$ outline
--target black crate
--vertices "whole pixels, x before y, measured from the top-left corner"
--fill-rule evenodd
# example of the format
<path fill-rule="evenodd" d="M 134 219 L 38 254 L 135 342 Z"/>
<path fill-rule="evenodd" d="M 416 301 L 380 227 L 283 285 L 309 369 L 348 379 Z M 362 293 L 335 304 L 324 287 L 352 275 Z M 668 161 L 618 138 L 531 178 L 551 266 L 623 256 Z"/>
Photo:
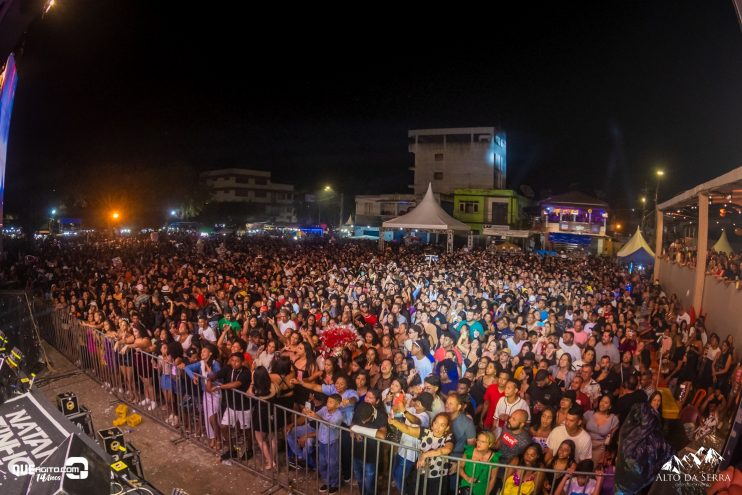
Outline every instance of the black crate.
<path fill-rule="evenodd" d="M 78 400 L 75 394 L 71 392 L 67 392 L 57 395 L 57 404 L 60 411 L 65 415 L 76 414 L 80 412 Z"/>
<path fill-rule="evenodd" d="M 104 448 L 109 455 L 111 455 L 114 460 L 120 460 L 125 451 L 125 446 L 124 435 L 121 429 L 115 427 L 106 429 L 98 430 L 98 436 Z"/>

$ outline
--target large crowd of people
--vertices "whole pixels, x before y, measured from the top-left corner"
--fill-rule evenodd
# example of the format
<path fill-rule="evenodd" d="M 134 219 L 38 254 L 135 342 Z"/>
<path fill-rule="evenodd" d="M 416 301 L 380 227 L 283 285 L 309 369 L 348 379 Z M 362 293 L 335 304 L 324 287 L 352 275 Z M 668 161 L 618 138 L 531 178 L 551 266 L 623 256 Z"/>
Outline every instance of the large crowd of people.
<path fill-rule="evenodd" d="M 420 475 L 428 493 L 514 494 L 559 493 L 614 493 L 617 460 L 633 454 L 621 451 L 619 432 L 629 438 L 630 415 L 645 414 L 663 424 L 663 396 L 657 387 L 669 387 L 682 406 L 699 389 L 706 394 L 687 435 L 706 437 L 724 425 L 738 403 L 742 370 L 732 337 L 720 329 L 706 329 L 702 317 L 693 320 L 675 298 L 646 277 L 608 259 L 582 256 L 547 256 L 460 250 L 431 262 L 418 247 L 389 247 L 381 254 L 375 244 L 346 241 L 306 240 L 299 242 L 262 237 L 207 240 L 184 236 L 170 239 L 131 238 L 85 242 L 50 240 L 10 267 L 3 276 L 53 300 L 55 307 L 109 338 L 99 359 L 107 367 L 111 391 L 150 410 L 164 406 L 173 427 L 183 422 L 178 404 L 185 392 L 180 380 L 202 387 L 204 429 L 215 451 L 225 448 L 224 428 L 251 428 L 266 469 L 278 466 L 277 436 L 286 441 L 290 466 L 318 470 L 323 490 L 334 493 L 351 478 L 361 483 L 362 494 L 374 493 L 374 483 L 388 472 L 399 493 L 414 493 Z M 356 336 L 337 348 L 327 348 L 332 333 Z M 232 389 L 262 401 L 238 401 Z M 657 432 L 658 450 L 666 448 L 663 430 Z M 498 462 L 502 469 L 467 461 Z M 555 468 L 557 475 L 538 468 Z"/>
<path fill-rule="evenodd" d="M 706 265 L 706 273 L 713 276 L 719 280 L 729 283 L 734 283 L 737 289 L 742 288 L 740 281 L 742 274 L 740 267 L 742 262 L 742 256 L 738 253 L 732 253 L 718 252 L 711 248 L 707 250 Z M 690 268 L 695 269 L 698 255 L 696 246 L 682 239 L 675 239 L 664 251 L 663 257 L 673 263 Z"/>

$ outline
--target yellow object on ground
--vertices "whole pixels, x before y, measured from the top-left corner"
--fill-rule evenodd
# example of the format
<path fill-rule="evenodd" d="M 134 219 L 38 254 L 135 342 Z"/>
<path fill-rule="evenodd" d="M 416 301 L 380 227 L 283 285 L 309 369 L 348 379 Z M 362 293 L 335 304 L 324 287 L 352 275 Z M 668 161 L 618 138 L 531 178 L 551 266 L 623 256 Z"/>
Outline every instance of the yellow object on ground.
<path fill-rule="evenodd" d="M 669 388 L 663 387 L 657 389 L 662 395 L 662 414 L 664 419 L 678 419 L 680 411 L 679 406 L 677 402 L 669 389 Z"/>
<path fill-rule="evenodd" d="M 115 413 L 118 418 L 124 417 L 125 418 L 127 416 L 128 412 L 128 406 L 125 404 L 120 404 L 115 408 Z"/>
<path fill-rule="evenodd" d="M 112 424 L 117 427 L 122 426 L 127 423 L 127 418 L 125 417 L 117 417 L 117 418 L 113 420 Z"/>
<path fill-rule="evenodd" d="M 139 425 L 142 421 L 142 416 L 136 413 L 133 413 L 126 418 L 126 424 L 130 427 L 135 427 Z"/>

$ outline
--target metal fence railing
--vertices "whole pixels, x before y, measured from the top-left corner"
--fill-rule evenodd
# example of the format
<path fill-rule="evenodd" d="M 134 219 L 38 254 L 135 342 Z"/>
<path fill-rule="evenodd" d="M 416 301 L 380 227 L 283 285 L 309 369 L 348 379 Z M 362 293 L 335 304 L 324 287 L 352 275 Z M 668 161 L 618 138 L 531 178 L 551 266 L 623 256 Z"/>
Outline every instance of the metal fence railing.
<path fill-rule="evenodd" d="M 466 464 L 465 471 L 484 473 L 485 479 L 477 479 L 470 494 L 489 493 L 486 489 L 490 477 L 502 478 L 516 466 L 443 456 L 427 459 L 424 466 L 416 467 L 421 446 L 371 437 L 343 425 L 335 425 L 296 410 L 234 390 L 207 390 L 208 376 L 172 365 L 161 357 L 136 349 L 123 347 L 96 329 L 85 325 L 64 311 L 52 309 L 46 301 L 34 300 L 33 309 L 42 337 L 63 355 L 112 392 L 118 399 L 178 434 L 178 440 L 189 440 L 207 448 L 220 449 L 224 459 L 248 470 L 253 474 L 272 481 L 274 489 L 283 488 L 292 493 L 316 493 L 323 484 L 331 489 L 347 484 L 355 494 L 419 494 L 444 495 L 469 492 L 461 475 L 460 463 Z M 551 481 L 565 472 L 542 468 L 528 467 L 527 472 L 539 473 Z M 527 483 L 512 483 L 507 494 L 531 493 Z M 441 459 L 450 467 L 445 473 L 436 471 L 432 463 Z M 551 482 L 549 490 L 536 493 L 555 493 L 557 483 Z M 522 480 L 523 472 L 513 477 L 516 481 Z M 596 473 L 574 473 L 592 476 Z"/>

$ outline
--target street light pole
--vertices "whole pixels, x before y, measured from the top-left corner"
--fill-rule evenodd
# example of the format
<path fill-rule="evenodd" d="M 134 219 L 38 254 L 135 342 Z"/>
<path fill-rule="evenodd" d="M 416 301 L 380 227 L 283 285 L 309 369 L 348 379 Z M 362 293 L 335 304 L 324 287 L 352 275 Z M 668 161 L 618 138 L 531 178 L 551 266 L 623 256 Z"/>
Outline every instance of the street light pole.
<path fill-rule="evenodd" d="M 658 192 L 659 190 L 660 180 L 664 175 L 664 171 L 662 170 L 657 170 L 656 172 L 656 176 L 657 180 L 656 180 L 655 201 L 655 210 L 657 209 L 658 203 Z"/>
<path fill-rule="evenodd" d="M 49 225 L 48 227 L 49 235 L 53 235 L 53 229 L 54 219 L 57 212 L 56 208 L 52 208 L 50 212 Z"/>
<path fill-rule="evenodd" d="M 343 217 L 344 201 L 344 197 L 342 191 L 340 194 L 340 210 L 339 214 L 340 216 L 338 226 L 339 229 L 343 224 Z"/>

